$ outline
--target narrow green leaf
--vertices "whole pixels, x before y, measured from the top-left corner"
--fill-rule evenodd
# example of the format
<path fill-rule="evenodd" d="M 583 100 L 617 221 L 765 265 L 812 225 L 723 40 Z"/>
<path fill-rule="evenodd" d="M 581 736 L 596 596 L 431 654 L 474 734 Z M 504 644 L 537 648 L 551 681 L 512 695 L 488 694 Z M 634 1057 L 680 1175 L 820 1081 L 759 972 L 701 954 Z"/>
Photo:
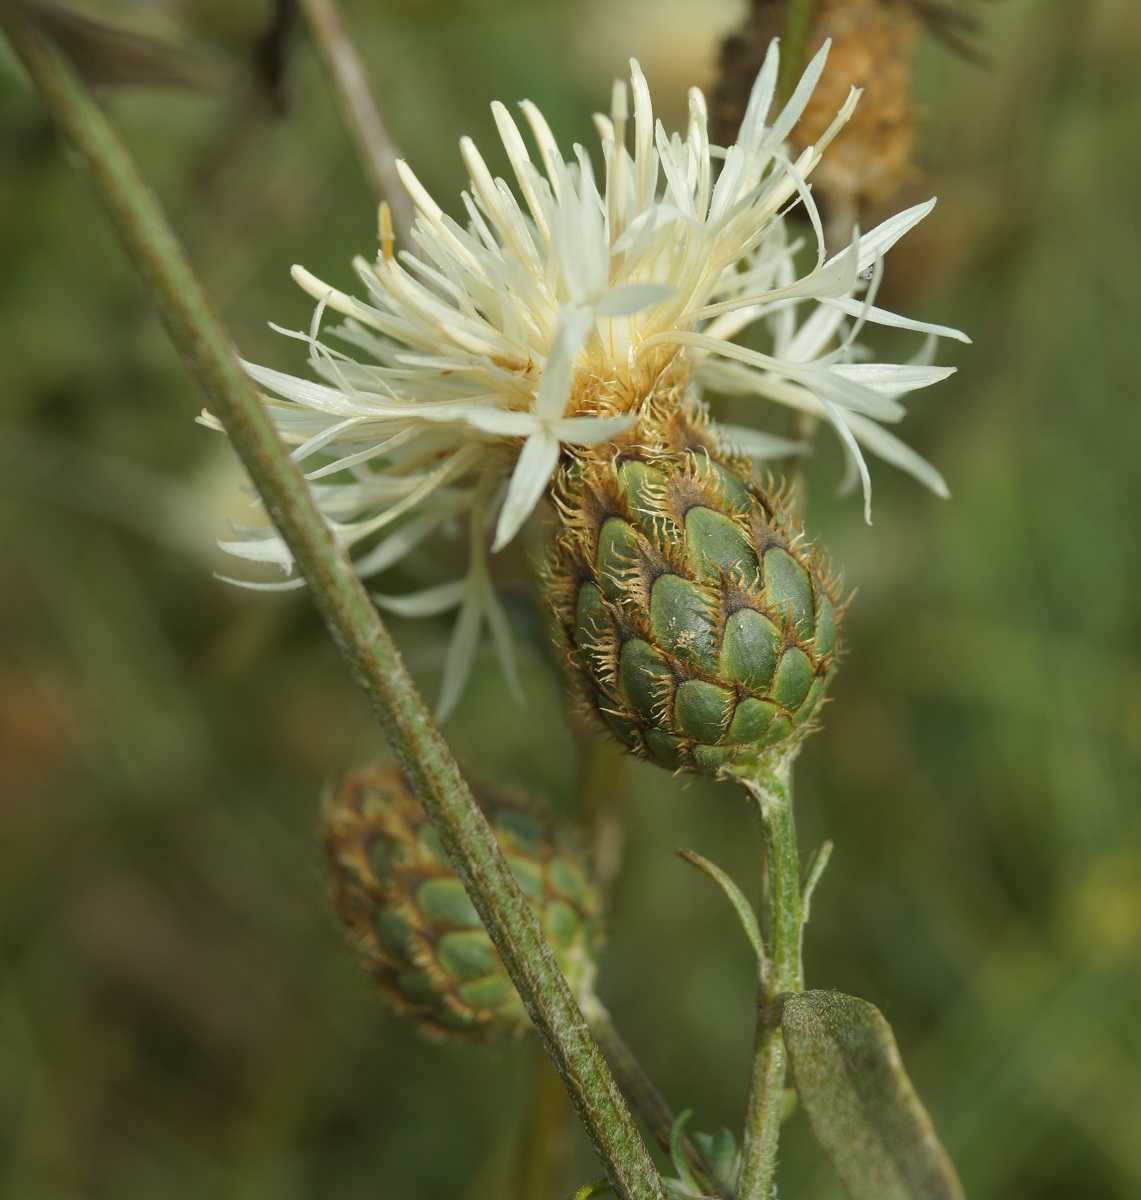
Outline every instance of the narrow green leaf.
<path fill-rule="evenodd" d="M 706 874 L 718 884 L 732 905 L 756 955 L 759 964 L 765 961 L 764 945 L 754 909 L 739 887 L 724 871 L 702 856 L 691 850 L 680 850 L 675 853 L 685 861 L 695 866 Z"/>
<path fill-rule="evenodd" d="M 802 894 L 802 921 L 807 923 L 809 916 L 812 897 L 823 873 L 831 857 L 834 847 L 831 840 L 827 840 L 822 845 L 813 858 L 809 866 Z"/>
<path fill-rule="evenodd" d="M 871 1003 L 835 992 L 811 991 L 783 996 L 781 1025 L 795 1087 L 815 1136 L 853 1200 L 965 1200 L 961 1184 L 904 1069 L 890 1025 Z"/>
<path fill-rule="evenodd" d="M 712 1169 L 715 1179 L 724 1184 L 730 1183 L 734 1180 L 739 1163 L 739 1154 L 735 1139 L 729 1130 L 722 1128 L 714 1135 L 694 1133 L 693 1138 Z"/>

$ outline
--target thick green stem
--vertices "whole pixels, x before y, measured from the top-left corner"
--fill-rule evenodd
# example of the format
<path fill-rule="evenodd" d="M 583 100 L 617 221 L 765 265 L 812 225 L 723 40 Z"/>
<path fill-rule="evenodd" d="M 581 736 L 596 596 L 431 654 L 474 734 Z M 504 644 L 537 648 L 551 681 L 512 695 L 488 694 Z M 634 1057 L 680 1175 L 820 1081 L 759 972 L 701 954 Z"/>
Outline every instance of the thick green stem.
<path fill-rule="evenodd" d="M 787 0 L 781 30 L 781 55 L 778 80 L 778 95 L 782 102 L 790 97 L 805 65 L 806 54 L 816 6 L 816 0 Z"/>
<path fill-rule="evenodd" d="M 790 761 L 753 778 L 741 778 L 758 807 L 764 832 L 767 867 L 767 957 L 760 970 L 753 1064 L 745 1123 L 738 1191 L 741 1200 L 768 1200 L 775 1195 L 774 1178 L 782 1115 L 785 1072 L 785 1047 L 772 1001 L 780 994 L 802 990 L 801 946 L 804 910 L 800 887 L 800 867 L 792 805 Z"/>
<path fill-rule="evenodd" d="M 308 583 L 310 595 L 358 683 L 365 692 L 416 793 L 431 818 L 524 1003 L 596 1149 L 616 1193 L 627 1200 L 662 1200 L 663 1187 L 618 1089 L 535 920 L 453 758 L 346 554 L 337 546 L 289 452 L 277 436 L 255 390 L 243 372 L 230 339 L 185 258 L 182 248 L 114 126 L 58 52 L 43 41 L 15 4 L 0 0 L 0 24 L 36 87 L 51 118 L 109 216 L 183 360 L 198 379 Z"/>

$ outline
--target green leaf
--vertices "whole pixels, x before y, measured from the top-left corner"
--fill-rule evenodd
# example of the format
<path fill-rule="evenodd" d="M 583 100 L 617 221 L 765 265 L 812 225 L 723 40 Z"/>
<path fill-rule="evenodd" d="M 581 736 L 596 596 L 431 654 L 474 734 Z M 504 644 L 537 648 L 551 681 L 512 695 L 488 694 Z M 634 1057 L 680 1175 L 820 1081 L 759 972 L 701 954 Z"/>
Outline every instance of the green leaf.
<path fill-rule="evenodd" d="M 680 850 L 675 853 L 685 861 L 695 866 L 706 874 L 719 885 L 734 908 L 759 962 L 763 963 L 765 958 L 764 945 L 754 910 L 742 891 L 728 875 L 713 863 L 691 850 Z"/>
<path fill-rule="evenodd" d="M 692 1116 L 692 1110 L 688 1109 L 677 1115 L 670 1137 L 670 1160 L 687 1195 L 696 1196 L 701 1194 L 702 1188 L 689 1167 L 683 1139 L 685 1126 Z"/>
<path fill-rule="evenodd" d="M 808 869 L 802 895 L 802 922 L 807 923 L 809 916 L 812 897 L 823 873 L 831 857 L 834 847 L 832 842 L 829 840 L 824 842 L 812 859 Z"/>
<path fill-rule="evenodd" d="M 782 997 L 781 1025 L 795 1087 L 815 1136 L 853 1200 L 965 1200 L 961 1184 L 904 1069 L 891 1028 L 875 1006 L 860 999 L 829 991 L 811 991 Z"/>
<path fill-rule="evenodd" d="M 673 1200 L 713 1200 L 717 1197 L 733 1196 L 739 1167 L 739 1154 L 733 1136 L 728 1130 L 722 1129 L 714 1136 L 694 1131 L 691 1140 L 686 1137 L 685 1128 L 692 1115 L 692 1110 L 685 1110 L 675 1119 L 670 1138 L 670 1160 L 676 1172 L 676 1178 L 662 1178 L 668 1194 Z"/>
<path fill-rule="evenodd" d="M 713 1135 L 694 1132 L 693 1138 L 712 1169 L 716 1180 L 723 1184 L 732 1184 L 735 1180 L 739 1163 L 739 1154 L 734 1137 L 729 1130 L 723 1128 Z"/>

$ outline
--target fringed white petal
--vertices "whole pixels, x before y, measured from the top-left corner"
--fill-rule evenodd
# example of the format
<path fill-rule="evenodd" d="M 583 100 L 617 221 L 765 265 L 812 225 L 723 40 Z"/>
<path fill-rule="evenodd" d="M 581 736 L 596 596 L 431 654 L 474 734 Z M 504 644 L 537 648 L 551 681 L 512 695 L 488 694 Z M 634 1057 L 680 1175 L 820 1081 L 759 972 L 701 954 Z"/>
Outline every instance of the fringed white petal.
<path fill-rule="evenodd" d="M 492 549 L 497 552 L 513 539 L 546 490 L 557 464 L 560 448 L 558 439 L 544 430 L 537 433 L 527 440 L 518 458 L 500 514 Z"/>
<path fill-rule="evenodd" d="M 970 337 L 964 333 L 952 327 L 917 320 L 874 307 L 864 310 L 858 300 L 846 298 L 822 298 L 822 302 L 848 315 L 857 316 L 864 312 L 868 321 L 884 326 L 925 333 L 940 337 L 946 337 L 968 344 L 972 343 Z"/>
<path fill-rule="evenodd" d="M 955 373 L 956 368 L 899 364 L 868 363 L 864 364 L 836 364 L 831 369 L 833 374 L 893 398 L 940 382 Z"/>
<path fill-rule="evenodd" d="M 855 414 L 848 414 L 845 421 L 859 442 L 878 457 L 913 476 L 938 496 L 945 499 L 950 498 L 950 492 L 941 473 L 900 439 L 874 422 Z"/>
<path fill-rule="evenodd" d="M 719 423 L 718 430 L 728 443 L 758 462 L 765 462 L 795 454 L 808 454 L 812 448 L 809 443 L 774 435 L 743 426 L 723 423 Z"/>
<path fill-rule="evenodd" d="M 408 618 L 433 617 L 457 607 L 462 603 L 465 592 L 465 580 L 459 580 L 400 595 L 371 592 L 373 600 L 379 607 L 396 615 Z"/>

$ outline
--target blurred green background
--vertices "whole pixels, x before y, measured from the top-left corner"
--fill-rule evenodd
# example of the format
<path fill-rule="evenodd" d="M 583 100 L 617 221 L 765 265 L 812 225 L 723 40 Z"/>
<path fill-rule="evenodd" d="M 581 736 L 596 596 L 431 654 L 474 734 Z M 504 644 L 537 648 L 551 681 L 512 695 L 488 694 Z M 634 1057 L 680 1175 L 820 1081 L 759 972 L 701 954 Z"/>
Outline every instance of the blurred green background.
<path fill-rule="evenodd" d="M 381 750 L 373 721 L 302 597 L 248 594 L 214 580 L 213 571 L 241 571 L 213 546 L 249 509 L 224 440 L 192 423 L 201 402 L 145 303 L 100 214 L 54 143 L 6 51 L 0 67 L 0 1196 L 14 1200 L 332 1200 L 515 1197 L 511 1174 L 540 1063 L 528 1041 L 494 1051 L 421 1043 L 372 996 L 327 915 L 313 832 L 322 784 Z M 806 939 L 809 983 L 864 995 L 883 1009 L 973 1200 L 1073 1200 L 1141 1197 L 1141 553 L 1141 429 L 1136 362 L 1141 314 L 1141 7 L 1133 0 L 1011 0 L 979 7 L 990 68 L 975 68 L 927 41 L 919 54 L 924 194 L 940 195 L 936 213 L 887 260 L 892 306 L 968 330 L 975 345 L 940 347 L 960 374 L 914 401 L 904 435 L 945 472 L 955 499 L 942 503 L 885 466 L 875 471 L 875 527 L 863 526 L 858 500 L 833 496 L 840 456 L 825 440 L 812 466 L 809 524 L 857 592 L 825 731 L 808 742 L 797 777 L 802 846 L 837 842 Z M 247 358 L 300 373 L 302 352 L 265 325 L 307 326 L 311 307 L 287 278 L 293 261 L 348 287 L 353 253 L 374 253 L 375 210 L 301 31 L 291 44 L 278 112 L 243 64 L 273 15 L 269 0 L 126 0 L 111 7 L 138 26 L 219 46 L 214 90 L 123 93 L 113 106 Z M 743 5 L 662 0 L 360 0 L 346 5 L 398 143 L 443 203 L 463 186 L 456 139 L 470 132 L 499 168 L 488 102 L 531 97 L 566 144 L 591 138 L 589 118 L 631 52 L 641 57 L 668 125 L 680 118 L 688 83 L 712 84 L 717 40 L 742 17 Z M 670 851 L 690 845 L 753 885 L 760 842 L 744 804 L 731 791 L 630 763 L 615 777 L 625 829 L 625 864 L 613 892 L 600 994 L 676 1108 L 695 1107 L 697 1128 L 738 1127 L 745 1092 L 752 995 L 749 950 L 721 896 Z M 488 654 L 447 732 L 478 772 L 524 783 L 568 813 L 576 805 L 579 748 L 533 607 L 527 556 L 502 564 L 507 598 L 520 631 L 528 707 L 514 706 Z M 827 1200 L 840 1192 L 798 1118 L 782 1144 L 781 1195 Z M 444 623 L 396 627 L 413 669 L 434 696 L 447 632 Z M 598 1174 L 582 1134 L 565 1121 L 553 1195 Z M 438 549 L 412 561 L 388 591 L 436 579 Z"/>

